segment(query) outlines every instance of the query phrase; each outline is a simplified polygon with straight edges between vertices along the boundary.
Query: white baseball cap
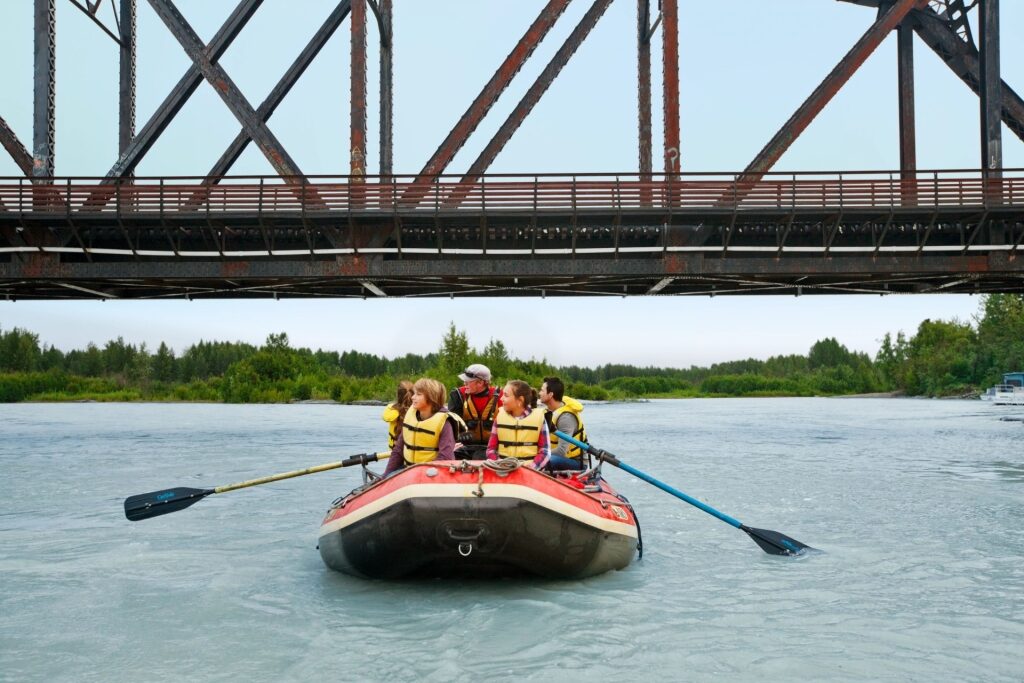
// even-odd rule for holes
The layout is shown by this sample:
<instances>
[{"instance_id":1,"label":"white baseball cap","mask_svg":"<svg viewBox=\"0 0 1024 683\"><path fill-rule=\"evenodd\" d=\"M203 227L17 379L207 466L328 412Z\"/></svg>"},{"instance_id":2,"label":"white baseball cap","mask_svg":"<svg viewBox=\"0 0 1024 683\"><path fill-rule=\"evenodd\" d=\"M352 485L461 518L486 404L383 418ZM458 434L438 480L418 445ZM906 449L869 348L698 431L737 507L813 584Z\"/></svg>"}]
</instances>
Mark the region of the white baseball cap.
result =
<instances>
[{"instance_id":1,"label":"white baseball cap","mask_svg":"<svg viewBox=\"0 0 1024 683\"><path fill-rule=\"evenodd\" d=\"M463 373L459 374L459 378L464 382L474 379L479 379L489 383L491 379L491 372L487 366L480 364L473 364L468 366Z\"/></svg>"}]
</instances>

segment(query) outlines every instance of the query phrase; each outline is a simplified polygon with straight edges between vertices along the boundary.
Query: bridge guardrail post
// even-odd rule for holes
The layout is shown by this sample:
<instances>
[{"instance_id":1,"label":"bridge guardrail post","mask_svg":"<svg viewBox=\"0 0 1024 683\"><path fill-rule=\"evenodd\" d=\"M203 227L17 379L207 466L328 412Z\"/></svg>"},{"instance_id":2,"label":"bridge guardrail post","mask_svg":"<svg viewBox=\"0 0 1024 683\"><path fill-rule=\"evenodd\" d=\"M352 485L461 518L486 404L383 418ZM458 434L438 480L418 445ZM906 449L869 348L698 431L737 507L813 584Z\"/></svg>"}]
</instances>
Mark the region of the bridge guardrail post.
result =
<instances>
[{"instance_id":1,"label":"bridge guardrail post","mask_svg":"<svg viewBox=\"0 0 1024 683\"><path fill-rule=\"evenodd\" d=\"M66 211L66 218L69 222L71 219L71 181L70 177L66 179L66 187L65 191L66 195L65 199Z\"/></svg>"}]
</instances>

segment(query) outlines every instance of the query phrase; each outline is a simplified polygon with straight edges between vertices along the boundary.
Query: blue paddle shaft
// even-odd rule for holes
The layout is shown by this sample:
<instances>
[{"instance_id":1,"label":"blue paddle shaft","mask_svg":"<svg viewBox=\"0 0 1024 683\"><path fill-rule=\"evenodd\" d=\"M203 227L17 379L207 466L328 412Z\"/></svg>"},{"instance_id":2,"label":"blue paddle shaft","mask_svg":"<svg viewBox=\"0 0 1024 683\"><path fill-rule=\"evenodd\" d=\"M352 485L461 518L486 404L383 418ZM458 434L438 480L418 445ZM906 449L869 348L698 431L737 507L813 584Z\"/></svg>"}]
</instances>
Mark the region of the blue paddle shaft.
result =
<instances>
[{"instance_id":1,"label":"blue paddle shaft","mask_svg":"<svg viewBox=\"0 0 1024 683\"><path fill-rule=\"evenodd\" d=\"M702 510L739 529L743 528L742 523L735 519L721 512L657 479L622 462L610 454L604 454L611 457L606 460L616 466L674 496ZM560 431L556 431L555 435L561 440L565 440L587 451L593 451L597 454L603 453L593 448L588 444L582 442Z\"/></svg>"}]
</instances>

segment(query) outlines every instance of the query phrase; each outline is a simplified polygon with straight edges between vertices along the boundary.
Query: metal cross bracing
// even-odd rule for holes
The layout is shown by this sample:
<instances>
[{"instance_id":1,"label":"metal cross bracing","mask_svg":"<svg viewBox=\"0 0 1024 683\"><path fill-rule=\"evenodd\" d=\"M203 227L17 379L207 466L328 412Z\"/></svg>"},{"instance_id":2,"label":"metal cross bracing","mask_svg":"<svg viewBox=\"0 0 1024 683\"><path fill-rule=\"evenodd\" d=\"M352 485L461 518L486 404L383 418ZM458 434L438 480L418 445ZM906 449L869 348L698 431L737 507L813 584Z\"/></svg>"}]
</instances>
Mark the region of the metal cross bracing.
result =
<instances>
[{"instance_id":1,"label":"metal cross bracing","mask_svg":"<svg viewBox=\"0 0 1024 683\"><path fill-rule=\"evenodd\" d=\"M612 0L581 0L588 9L465 173L445 174L448 166L572 2L549 0L418 174L396 175L392 168L394 0L340 0L259 106L252 105L219 60L264 1L241 0L209 42L204 44L172 0L146 0L193 64L139 131L135 129L137 0L71 0L119 49L118 148L103 178L55 177L56 0L33 0L35 37L32 153L0 116L0 141L25 177L0 179L0 293L9 298L98 298L366 296L901 293L1024 291L1024 171L1002 168L1001 124L1024 140L1024 102L999 76L999 0L841 0L877 9L863 35L744 169L734 174L696 174L683 165L679 130L679 0L637 0L635 32L637 49L637 166L634 173L497 176L487 170L604 15ZM885 172L773 173L776 162L888 35L897 32L901 167ZM346 176L326 177L305 175L267 124L277 107L346 19L350 22L350 155ZM982 154L976 169L921 171L916 166L912 36L917 35L979 96ZM243 128L207 174L191 178L135 178L135 168L205 79ZM374 166L367 147L367 30L380 35L379 152ZM655 155L651 122L652 48L659 36L661 50L662 149ZM228 175L250 141L275 169L276 177ZM968 11L978 8L978 44L968 21Z\"/></svg>"}]
</instances>

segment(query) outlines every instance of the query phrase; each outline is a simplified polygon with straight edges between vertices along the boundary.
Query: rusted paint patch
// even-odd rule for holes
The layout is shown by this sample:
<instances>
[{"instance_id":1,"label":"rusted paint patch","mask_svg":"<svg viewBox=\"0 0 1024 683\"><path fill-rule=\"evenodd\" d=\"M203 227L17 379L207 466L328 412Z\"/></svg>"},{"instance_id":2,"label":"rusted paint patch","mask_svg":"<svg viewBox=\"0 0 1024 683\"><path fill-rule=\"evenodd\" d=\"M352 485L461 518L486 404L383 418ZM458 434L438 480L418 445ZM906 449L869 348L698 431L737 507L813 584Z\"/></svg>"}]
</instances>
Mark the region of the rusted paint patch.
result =
<instances>
[{"instance_id":1,"label":"rusted paint patch","mask_svg":"<svg viewBox=\"0 0 1024 683\"><path fill-rule=\"evenodd\" d=\"M221 270L223 277L232 278L248 276L250 274L251 262L247 261L230 261L222 263Z\"/></svg>"},{"instance_id":2,"label":"rusted paint patch","mask_svg":"<svg viewBox=\"0 0 1024 683\"><path fill-rule=\"evenodd\" d=\"M369 269L367 259L357 254L358 255L346 255L337 257L338 270L339 274L347 276L364 276L369 273Z\"/></svg>"},{"instance_id":3,"label":"rusted paint patch","mask_svg":"<svg viewBox=\"0 0 1024 683\"><path fill-rule=\"evenodd\" d=\"M24 255L24 262L21 269L21 276L29 278L43 278L62 277L60 260L58 254L52 254L36 253Z\"/></svg>"},{"instance_id":4,"label":"rusted paint patch","mask_svg":"<svg viewBox=\"0 0 1024 683\"><path fill-rule=\"evenodd\" d=\"M989 272L990 266L989 257L986 255L978 255L974 256L968 257L967 270L972 273Z\"/></svg>"}]
</instances>

